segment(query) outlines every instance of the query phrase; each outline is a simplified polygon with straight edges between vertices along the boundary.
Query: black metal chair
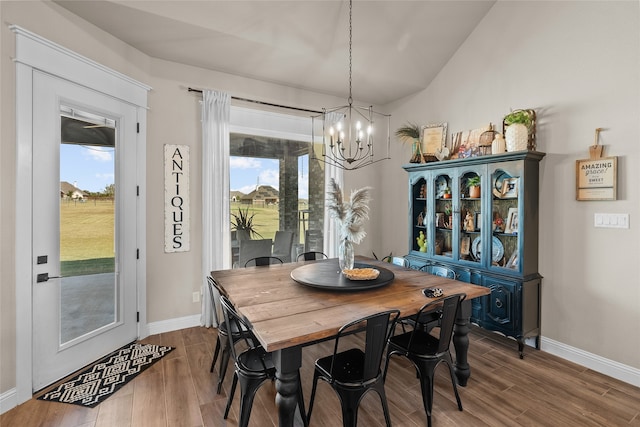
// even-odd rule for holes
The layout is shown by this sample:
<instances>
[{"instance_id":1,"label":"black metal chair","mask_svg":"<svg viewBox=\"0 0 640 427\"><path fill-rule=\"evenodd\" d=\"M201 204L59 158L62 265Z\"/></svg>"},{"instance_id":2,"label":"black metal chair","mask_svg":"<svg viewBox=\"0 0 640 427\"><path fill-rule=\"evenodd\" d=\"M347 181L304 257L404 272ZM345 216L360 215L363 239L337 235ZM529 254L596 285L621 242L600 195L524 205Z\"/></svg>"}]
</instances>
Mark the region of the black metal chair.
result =
<instances>
[{"instance_id":1,"label":"black metal chair","mask_svg":"<svg viewBox=\"0 0 640 427\"><path fill-rule=\"evenodd\" d=\"M353 427L357 426L357 415L359 404L365 394L371 390L376 391L380 397L387 426L390 426L390 420L384 387L384 379L380 366L386 343L394 328L399 315L399 310L390 310L365 317L347 324L339 329L335 342L333 355L316 360L315 367L313 385L307 416L310 421L318 380L323 380L333 387L340 398L342 410L343 426ZM365 349L353 348L339 352L339 342L344 335L354 332L354 328L364 327L363 322L366 322Z\"/></svg>"},{"instance_id":2,"label":"black metal chair","mask_svg":"<svg viewBox=\"0 0 640 427\"><path fill-rule=\"evenodd\" d=\"M419 271L424 271L437 276L444 277L452 279L457 279L457 275L454 270L444 266L434 265L427 265L420 267Z\"/></svg>"},{"instance_id":3,"label":"black metal chair","mask_svg":"<svg viewBox=\"0 0 640 427\"><path fill-rule=\"evenodd\" d=\"M246 349L238 354L229 335L228 339L232 355L235 361L235 367L234 376L223 419L227 419L230 408L238 382L240 382L240 406L238 426L243 427L248 426L252 405L257 391L265 380L275 379L275 366L272 360L272 353L266 352L262 346L258 345L256 341L243 336ZM233 305L225 295L220 295L220 301L226 323L234 328L250 330L250 326L247 322L235 309ZM298 408L305 427L308 425L304 407L304 401L301 382L298 375L298 391L297 398Z\"/></svg>"},{"instance_id":4,"label":"black metal chair","mask_svg":"<svg viewBox=\"0 0 640 427\"><path fill-rule=\"evenodd\" d=\"M403 257L387 256L382 259L383 262L386 262L407 268L411 267L409 261L405 258Z\"/></svg>"},{"instance_id":5,"label":"black metal chair","mask_svg":"<svg viewBox=\"0 0 640 427\"><path fill-rule=\"evenodd\" d=\"M450 268L443 266L426 264L419 268L419 271L423 271L436 276L453 279L457 279L457 273ZM440 309L429 313L423 313L419 323L421 327L427 331L429 331L434 327L439 325L442 313ZM403 324L412 324L412 320L410 319L403 320Z\"/></svg>"},{"instance_id":6,"label":"black metal chair","mask_svg":"<svg viewBox=\"0 0 640 427\"><path fill-rule=\"evenodd\" d=\"M297 256L297 261L304 261L326 259L328 258L328 256L322 252L316 251L308 251L302 253Z\"/></svg>"},{"instance_id":7,"label":"black metal chair","mask_svg":"<svg viewBox=\"0 0 640 427\"><path fill-rule=\"evenodd\" d=\"M260 256L262 257L257 257L250 259L245 263L244 267L257 266L265 266L273 264L283 264L283 262L280 258L273 256Z\"/></svg>"},{"instance_id":8,"label":"black metal chair","mask_svg":"<svg viewBox=\"0 0 640 427\"><path fill-rule=\"evenodd\" d=\"M220 394L222 385L227 369L230 356L230 352L229 341L226 336L231 336L231 341L235 343L243 338L243 335L247 335L250 339L252 336L251 332L245 328L240 330L234 327L233 323L230 330L229 325L225 320L223 316L219 316L216 307L216 292L220 295L226 294L224 291L210 275L207 278L214 315L218 323L216 345L210 369L210 373L214 371L215 364L220 354L220 350L222 346L222 355L219 372L217 387L217 394Z\"/></svg>"},{"instance_id":9,"label":"black metal chair","mask_svg":"<svg viewBox=\"0 0 640 427\"><path fill-rule=\"evenodd\" d=\"M453 363L449 348L452 338L454 325L459 305L466 298L466 294L454 294L425 304L414 317L414 320L420 318L423 312L438 310L442 306L442 315L439 336L435 337L422 328L416 327L409 332L394 336L389 338L384 375L386 377L391 356L399 355L407 358L413 363L417 371L421 386L423 401L429 427L432 425L432 413L434 380L435 370L441 362L445 362L448 366L459 411L463 411L462 404L457 389L456 380L454 374Z\"/></svg>"}]
</instances>

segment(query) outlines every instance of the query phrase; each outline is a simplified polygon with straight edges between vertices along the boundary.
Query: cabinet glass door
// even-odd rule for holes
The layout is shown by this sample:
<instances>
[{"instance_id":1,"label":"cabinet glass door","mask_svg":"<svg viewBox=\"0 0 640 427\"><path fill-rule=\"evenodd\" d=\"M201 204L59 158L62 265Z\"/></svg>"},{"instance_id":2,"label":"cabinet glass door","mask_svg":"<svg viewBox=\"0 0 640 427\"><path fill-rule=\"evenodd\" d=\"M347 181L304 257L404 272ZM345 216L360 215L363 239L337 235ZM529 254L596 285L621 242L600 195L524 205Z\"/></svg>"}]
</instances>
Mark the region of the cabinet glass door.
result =
<instances>
[{"instance_id":1,"label":"cabinet glass door","mask_svg":"<svg viewBox=\"0 0 640 427\"><path fill-rule=\"evenodd\" d=\"M452 259L453 253L453 239L452 235L454 224L454 211L452 195L452 177L447 174L440 174L435 177L434 181L435 203L435 217L433 225L434 247L434 254Z\"/></svg>"},{"instance_id":2,"label":"cabinet glass door","mask_svg":"<svg viewBox=\"0 0 640 427\"><path fill-rule=\"evenodd\" d=\"M411 250L421 252L426 254L427 250L427 225L428 221L427 214L427 182L425 178L421 177L415 180L411 187L412 225L411 223L412 237Z\"/></svg>"},{"instance_id":3,"label":"cabinet glass door","mask_svg":"<svg viewBox=\"0 0 640 427\"><path fill-rule=\"evenodd\" d=\"M483 208L481 186L482 176L480 171L466 171L460 175L459 182L459 215L460 219L459 248L459 258L473 263L478 263L482 262L482 255L484 244L481 238L482 224L482 206Z\"/></svg>"},{"instance_id":4,"label":"cabinet glass door","mask_svg":"<svg viewBox=\"0 0 640 427\"><path fill-rule=\"evenodd\" d=\"M491 226L492 230L492 249L495 255L491 267L503 268L520 272L520 258L519 254L520 246L520 227L522 214L519 210L519 199L522 193L521 170L517 164L504 163L493 167L490 175L492 216Z\"/></svg>"}]
</instances>

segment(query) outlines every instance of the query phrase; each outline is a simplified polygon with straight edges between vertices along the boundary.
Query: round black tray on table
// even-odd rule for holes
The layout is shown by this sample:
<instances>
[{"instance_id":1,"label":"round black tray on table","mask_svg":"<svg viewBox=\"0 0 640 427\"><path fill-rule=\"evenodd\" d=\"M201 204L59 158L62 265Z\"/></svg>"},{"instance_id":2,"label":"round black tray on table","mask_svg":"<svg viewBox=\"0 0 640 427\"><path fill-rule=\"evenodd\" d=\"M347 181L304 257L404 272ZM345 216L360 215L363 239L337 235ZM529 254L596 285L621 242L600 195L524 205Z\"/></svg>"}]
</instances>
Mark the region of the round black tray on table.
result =
<instances>
[{"instance_id":1,"label":"round black tray on table","mask_svg":"<svg viewBox=\"0 0 640 427\"><path fill-rule=\"evenodd\" d=\"M355 263L353 268L374 268L380 272L379 276L375 279L371 280L351 280L345 277L340 271L337 259L332 259L313 262L297 268L291 272L291 278L302 285L329 290L344 291L355 291L371 289L382 287L387 285L394 280L394 273L386 268L360 263Z\"/></svg>"}]
</instances>

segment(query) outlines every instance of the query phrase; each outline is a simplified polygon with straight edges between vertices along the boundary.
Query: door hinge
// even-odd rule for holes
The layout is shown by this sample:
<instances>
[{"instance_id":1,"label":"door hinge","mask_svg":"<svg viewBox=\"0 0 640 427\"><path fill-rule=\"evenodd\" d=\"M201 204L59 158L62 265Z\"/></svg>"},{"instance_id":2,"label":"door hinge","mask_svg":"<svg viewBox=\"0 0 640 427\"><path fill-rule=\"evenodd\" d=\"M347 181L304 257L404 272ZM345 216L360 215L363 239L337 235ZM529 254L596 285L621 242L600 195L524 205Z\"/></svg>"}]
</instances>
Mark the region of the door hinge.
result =
<instances>
[{"instance_id":1,"label":"door hinge","mask_svg":"<svg viewBox=\"0 0 640 427\"><path fill-rule=\"evenodd\" d=\"M140 192L139 186L136 186L136 196L139 196Z\"/></svg>"},{"instance_id":2,"label":"door hinge","mask_svg":"<svg viewBox=\"0 0 640 427\"><path fill-rule=\"evenodd\" d=\"M137 319L138 324L140 321L140 314L138 311L136 317Z\"/></svg>"},{"instance_id":3,"label":"door hinge","mask_svg":"<svg viewBox=\"0 0 640 427\"><path fill-rule=\"evenodd\" d=\"M139 249L136 249L136 259L139 259Z\"/></svg>"},{"instance_id":4,"label":"door hinge","mask_svg":"<svg viewBox=\"0 0 640 427\"><path fill-rule=\"evenodd\" d=\"M140 122L136 123L136 132L139 133L140 133L140 123L138 123Z\"/></svg>"}]
</instances>

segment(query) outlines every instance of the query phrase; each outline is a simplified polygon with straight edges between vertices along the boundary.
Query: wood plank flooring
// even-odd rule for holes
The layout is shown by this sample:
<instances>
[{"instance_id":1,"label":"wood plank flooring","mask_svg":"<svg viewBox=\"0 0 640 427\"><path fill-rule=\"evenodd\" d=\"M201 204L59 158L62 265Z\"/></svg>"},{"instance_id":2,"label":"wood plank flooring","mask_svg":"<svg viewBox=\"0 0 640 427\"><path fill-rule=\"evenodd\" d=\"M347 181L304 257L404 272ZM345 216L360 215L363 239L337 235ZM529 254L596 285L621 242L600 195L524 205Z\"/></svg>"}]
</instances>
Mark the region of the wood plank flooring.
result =
<instances>
[{"instance_id":1,"label":"wood plank flooring","mask_svg":"<svg viewBox=\"0 0 640 427\"><path fill-rule=\"evenodd\" d=\"M473 327L470 336L469 362L473 373L466 387L459 387L464 410L458 412L451 384L444 366L439 367L436 381L433 420L434 427L469 426L640 426L640 389L548 354L528 348L524 359L519 359L514 341ZM0 427L14 427L46 426L51 427L168 427L190 426L237 427L239 400L236 393L229 418L223 421L223 414L233 374L230 363L221 395L215 393L218 373L208 373L216 337L215 329L191 328L148 337L143 342L173 346L177 348L95 408L85 408L75 405L31 400L0 416ZM400 427L426 426L426 421L418 381L412 367L401 358L393 358L385 385L393 426ZM320 382L310 425L326 427L342 426L339 401L328 385ZM275 384L267 381L261 388L254 403L250 423L252 427L277 427L277 414L274 402ZM331 342L308 347L303 350L302 382L307 403L310 393L314 359L331 353ZM358 417L360 427L376 427L385 425L377 394L369 393L362 402Z\"/></svg>"}]
</instances>

